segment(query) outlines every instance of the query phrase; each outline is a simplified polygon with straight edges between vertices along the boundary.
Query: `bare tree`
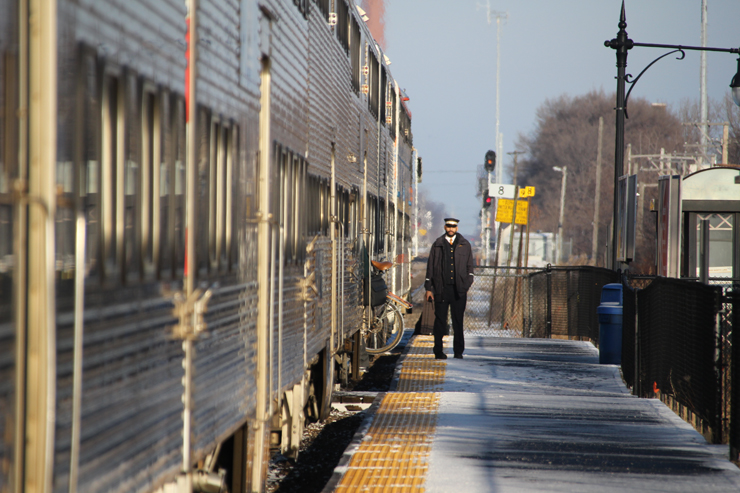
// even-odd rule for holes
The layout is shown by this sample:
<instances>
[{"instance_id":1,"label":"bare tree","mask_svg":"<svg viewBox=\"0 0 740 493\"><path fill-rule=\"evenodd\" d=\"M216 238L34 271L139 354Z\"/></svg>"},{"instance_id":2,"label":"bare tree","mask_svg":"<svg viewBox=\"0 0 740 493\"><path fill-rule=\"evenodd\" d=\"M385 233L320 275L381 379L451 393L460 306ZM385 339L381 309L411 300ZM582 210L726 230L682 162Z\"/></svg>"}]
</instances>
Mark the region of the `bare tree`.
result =
<instances>
[{"instance_id":1,"label":"bare tree","mask_svg":"<svg viewBox=\"0 0 740 493\"><path fill-rule=\"evenodd\" d=\"M556 231L560 200L561 174L551 168L567 166L568 173L563 230L564 239L572 239L572 256L591 256L594 227L599 227L599 246L596 265L603 265L607 234L612 219L614 178L614 96L600 91L593 91L581 96L573 97L565 95L546 101L537 111L535 129L529 136L519 135L517 147L528 153L519 160L518 181L521 185L536 186L534 206L542 210L538 217L532 217L531 228L535 230ZM636 154L658 154L662 147L668 154L683 148L685 126L666 106L653 106L644 99L632 98L629 103L624 142L632 145L632 152ZM643 223L637 226L643 231L638 236L637 254L632 267L646 273L654 263L654 226L650 223L653 215L643 210ZM599 225L594 225L595 170L599 116L604 119ZM657 182L657 176L645 176L646 181ZM646 210L650 203L649 199L642 201Z\"/></svg>"},{"instance_id":2,"label":"bare tree","mask_svg":"<svg viewBox=\"0 0 740 493\"><path fill-rule=\"evenodd\" d=\"M445 212L445 204L430 199L428 191L423 186L419 190L418 226L419 228L419 251L421 256L427 253L433 242L442 232L442 222Z\"/></svg>"}]
</instances>

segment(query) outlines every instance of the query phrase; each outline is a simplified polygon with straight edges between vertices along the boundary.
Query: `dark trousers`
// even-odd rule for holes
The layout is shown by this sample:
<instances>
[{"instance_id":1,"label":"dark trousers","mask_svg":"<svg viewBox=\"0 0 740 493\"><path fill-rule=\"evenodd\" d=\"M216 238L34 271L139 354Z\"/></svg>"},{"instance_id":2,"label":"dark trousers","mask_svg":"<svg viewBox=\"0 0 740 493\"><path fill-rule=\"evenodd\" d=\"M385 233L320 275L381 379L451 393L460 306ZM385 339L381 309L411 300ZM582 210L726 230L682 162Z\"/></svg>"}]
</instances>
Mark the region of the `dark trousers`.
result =
<instances>
[{"instance_id":1,"label":"dark trousers","mask_svg":"<svg viewBox=\"0 0 740 493\"><path fill-rule=\"evenodd\" d=\"M459 294L454 285L446 285L443 296L441 300L435 298L435 320L433 332L434 336L434 346L433 351L435 355L443 352L443 337L447 331L447 320L448 310L451 311L454 338L453 343L453 350L455 355L462 355L464 351L465 347L463 331L463 320L467 299L467 293Z\"/></svg>"}]
</instances>

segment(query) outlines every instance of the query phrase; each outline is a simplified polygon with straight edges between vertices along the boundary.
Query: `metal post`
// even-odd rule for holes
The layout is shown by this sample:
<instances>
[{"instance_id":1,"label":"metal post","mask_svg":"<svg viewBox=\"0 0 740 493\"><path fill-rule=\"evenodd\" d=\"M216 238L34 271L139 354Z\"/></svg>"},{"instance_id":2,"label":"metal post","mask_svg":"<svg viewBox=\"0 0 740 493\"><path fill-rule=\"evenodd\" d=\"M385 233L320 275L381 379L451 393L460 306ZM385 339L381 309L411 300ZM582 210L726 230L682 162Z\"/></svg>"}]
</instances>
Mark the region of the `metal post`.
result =
<instances>
[{"instance_id":1,"label":"metal post","mask_svg":"<svg viewBox=\"0 0 740 493\"><path fill-rule=\"evenodd\" d=\"M555 260L557 263L561 263L563 258L562 251L562 234L564 215L564 203L567 175L567 166L563 166L562 168L556 167L552 167L557 171L562 172L561 185L560 207L558 227L557 247L557 252Z\"/></svg>"},{"instance_id":2,"label":"metal post","mask_svg":"<svg viewBox=\"0 0 740 493\"><path fill-rule=\"evenodd\" d=\"M700 250L699 255L700 263L700 282L704 284L708 284L709 278L709 237L710 223L708 219L700 219Z\"/></svg>"},{"instance_id":3,"label":"metal post","mask_svg":"<svg viewBox=\"0 0 740 493\"><path fill-rule=\"evenodd\" d=\"M608 45L616 50L617 66L618 71L617 80L616 103L616 127L615 150L614 182L613 207L612 241L611 258L609 267L614 270L618 270L617 251L616 243L618 236L618 194L619 178L623 173L624 151L625 94L626 71L628 50L633 47L633 41L629 38L625 29L627 26L625 13L624 2L622 2L620 20L618 24L619 30L616 38L610 41Z\"/></svg>"},{"instance_id":4,"label":"metal post","mask_svg":"<svg viewBox=\"0 0 740 493\"><path fill-rule=\"evenodd\" d=\"M701 164L706 166L707 156L708 134L709 128L707 124L708 118L707 81L707 62L706 51L701 51L700 56L700 146ZM702 0L701 5L701 47L706 47L707 41L707 0Z\"/></svg>"},{"instance_id":5,"label":"metal post","mask_svg":"<svg viewBox=\"0 0 740 493\"><path fill-rule=\"evenodd\" d=\"M603 132L603 117L599 117L599 125L597 147L596 174L595 181L595 198L594 211L593 226L592 247L591 264L596 265L598 246L598 237L600 213L600 193L602 154Z\"/></svg>"},{"instance_id":6,"label":"metal post","mask_svg":"<svg viewBox=\"0 0 740 493\"><path fill-rule=\"evenodd\" d=\"M634 381L632 395L641 396L640 362L640 336L639 332L640 328L639 317L639 297L637 291L634 296L635 302L635 323L634 346Z\"/></svg>"},{"instance_id":7,"label":"metal post","mask_svg":"<svg viewBox=\"0 0 740 493\"><path fill-rule=\"evenodd\" d=\"M552 334L552 266L548 263L546 267L546 283L547 287L546 306L546 338L551 338Z\"/></svg>"},{"instance_id":8,"label":"metal post","mask_svg":"<svg viewBox=\"0 0 740 493\"><path fill-rule=\"evenodd\" d=\"M524 267L527 268L528 266L528 253L529 249L530 229L530 224L531 222L529 216L528 218L526 228L526 239L525 246L524 263ZM528 207L528 214L530 214L531 208L531 197L527 197Z\"/></svg>"},{"instance_id":9,"label":"metal post","mask_svg":"<svg viewBox=\"0 0 740 493\"><path fill-rule=\"evenodd\" d=\"M271 67L270 58L266 56L262 59L261 82L261 94L259 122L260 131L258 181L260 190L257 215L258 223L258 236L257 245L259 262L257 270L258 288L257 335L256 408L253 433L254 439L254 460L252 464L252 485L261 483L264 474L262 454L268 445L266 437L267 430L269 391L268 365L269 345L269 327L270 299L269 295L270 277L270 251L271 237L270 192L271 188L270 167L272 153L270 129L271 95Z\"/></svg>"},{"instance_id":10,"label":"metal post","mask_svg":"<svg viewBox=\"0 0 740 493\"><path fill-rule=\"evenodd\" d=\"M330 223L329 227L331 246L331 287L333 295L331 298L331 324L330 355L333 357L339 345L336 340L337 336L337 277L338 273L337 268L337 252L336 223L338 222L336 202L336 165L335 161L336 147L334 142L331 143L330 176L330 202L329 206L330 212Z\"/></svg>"},{"instance_id":11,"label":"metal post","mask_svg":"<svg viewBox=\"0 0 740 493\"><path fill-rule=\"evenodd\" d=\"M196 99L197 61L197 0L187 0L186 71L185 77L186 90L186 226L184 278L185 297L189 298L194 291L195 269L195 219L194 200L195 196L196 148L196 132L197 126L195 112L197 108ZM182 344L184 356L183 361L184 373L183 408L183 436L182 471L185 475L185 489L190 489L192 458L192 416L193 342L191 338L187 338Z\"/></svg>"}]
</instances>

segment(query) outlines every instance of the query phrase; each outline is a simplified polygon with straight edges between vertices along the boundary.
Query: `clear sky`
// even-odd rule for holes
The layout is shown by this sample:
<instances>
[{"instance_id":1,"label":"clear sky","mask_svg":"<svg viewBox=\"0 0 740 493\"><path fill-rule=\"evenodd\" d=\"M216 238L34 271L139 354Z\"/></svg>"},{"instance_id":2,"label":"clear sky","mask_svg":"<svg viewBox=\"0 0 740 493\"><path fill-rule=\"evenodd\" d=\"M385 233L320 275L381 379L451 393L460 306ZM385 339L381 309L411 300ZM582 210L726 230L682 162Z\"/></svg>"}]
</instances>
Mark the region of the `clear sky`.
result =
<instances>
[{"instance_id":1,"label":"clear sky","mask_svg":"<svg viewBox=\"0 0 740 493\"><path fill-rule=\"evenodd\" d=\"M392 74L409 96L415 147L419 150L424 166L422 187L433 200L445 203L448 213L461 219L460 232L474 240L481 200L476 197L475 171L488 149L495 149L496 101L496 21L488 25L484 0L386 0L386 53L392 63ZM503 135L504 165L510 163L518 135L533 132L536 109L547 100L566 94L574 96L593 90L616 91L616 52L602 43L617 36L621 0L490 0L491 10L509 14L501 26L500 131ZM625 0L627 32L634 42L700 46L701 0ZM684 99L699 100L700 53L688 51L684 61L668 56L650 68L635 86L631 96L676 106ZM725 48L740 47L740 0L708 0L707 46ZM708 98L718 100L729 94L729 84L737 69L737 55L726 53L708 53ZM647 64L667 50L637 47L629 51L627 72L636 77Z\"/></svg>"}]
</instances>

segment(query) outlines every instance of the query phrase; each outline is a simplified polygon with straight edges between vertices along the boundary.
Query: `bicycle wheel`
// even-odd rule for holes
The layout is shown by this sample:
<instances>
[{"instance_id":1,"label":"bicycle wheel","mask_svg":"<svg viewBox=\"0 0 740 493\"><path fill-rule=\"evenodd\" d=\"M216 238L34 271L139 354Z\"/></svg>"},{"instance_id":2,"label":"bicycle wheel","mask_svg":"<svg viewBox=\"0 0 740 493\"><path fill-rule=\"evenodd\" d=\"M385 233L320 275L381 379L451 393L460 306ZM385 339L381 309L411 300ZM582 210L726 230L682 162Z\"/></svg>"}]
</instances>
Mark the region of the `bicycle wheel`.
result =
<instances>
[{"instance_id":1,"label":"bicycle wheel","mask_svg":"<svg viewBox=\"0 0 740 493\"><path fill-rule=\"evenodd\" d=\"M373 317L372 322L365 336L365 343L367 352L371 354L379 354L390 350L397 346L403 335L404 326L403 323L403 317L398 308L389 301L382 305L373 308Z\"/></svg>"}]
</instances>

